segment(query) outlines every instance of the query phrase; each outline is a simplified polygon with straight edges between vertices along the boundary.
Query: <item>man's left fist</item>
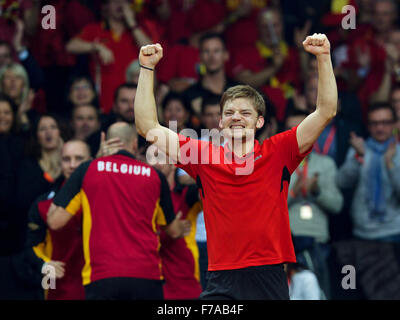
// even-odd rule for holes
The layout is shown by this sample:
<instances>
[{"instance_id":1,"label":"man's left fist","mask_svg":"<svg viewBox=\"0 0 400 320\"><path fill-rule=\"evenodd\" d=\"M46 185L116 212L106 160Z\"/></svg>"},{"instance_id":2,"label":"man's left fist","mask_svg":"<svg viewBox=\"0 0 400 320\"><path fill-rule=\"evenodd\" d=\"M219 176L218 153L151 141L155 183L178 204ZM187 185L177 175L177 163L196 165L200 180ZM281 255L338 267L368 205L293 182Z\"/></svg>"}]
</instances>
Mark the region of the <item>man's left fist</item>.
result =
<instances>
[{"instance_id":1,"label":"man's left fist","mask_svg":"<svg viewBox=\"0 0 400 320\"><path fill-rule=\"evenodd\" d=\"M317 34L315 33L311 36L307 36L307 37L303 42L303 46L305 50L306 51L317 56L326 54L330 54L330 44L328 39L325 34Z\"/></svg>"}]
</instances>

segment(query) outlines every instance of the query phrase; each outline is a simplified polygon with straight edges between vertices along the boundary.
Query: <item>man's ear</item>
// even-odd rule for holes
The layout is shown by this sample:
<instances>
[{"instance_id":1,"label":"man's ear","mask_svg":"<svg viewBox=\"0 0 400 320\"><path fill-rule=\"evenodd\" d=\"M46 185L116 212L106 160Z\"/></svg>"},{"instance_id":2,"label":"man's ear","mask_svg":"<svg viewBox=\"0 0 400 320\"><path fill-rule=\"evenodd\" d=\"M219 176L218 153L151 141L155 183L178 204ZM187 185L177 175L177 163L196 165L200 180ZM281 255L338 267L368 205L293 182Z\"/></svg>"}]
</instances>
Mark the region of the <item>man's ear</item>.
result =
<instances>
[{"instance_id":1,"label":"man's ear","mask_svg":"<svg viewBox=\"0 0 400 320\"><path fill-rule=\"evenodd\" d=\"M256 123L256 128L259 129L263 127L265 121L263 116L259 116Z\"/></svg>"}]
</instances>

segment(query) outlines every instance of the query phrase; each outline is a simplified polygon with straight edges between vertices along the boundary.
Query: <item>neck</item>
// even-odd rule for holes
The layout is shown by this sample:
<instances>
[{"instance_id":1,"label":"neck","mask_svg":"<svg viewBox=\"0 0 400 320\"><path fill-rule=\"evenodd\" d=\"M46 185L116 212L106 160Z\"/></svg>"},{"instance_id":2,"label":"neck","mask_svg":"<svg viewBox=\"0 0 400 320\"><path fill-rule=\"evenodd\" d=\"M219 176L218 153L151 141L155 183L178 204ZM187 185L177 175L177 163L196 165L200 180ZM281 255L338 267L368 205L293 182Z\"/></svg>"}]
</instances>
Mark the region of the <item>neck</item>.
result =
<instances>
[{"instance_id":1,"label":"neck","mask_svg":"<svg viewBox=\"0 0 400 320\"><path fill-rule=\"evenodd\" d=\"M43 171L44 171L50 174L50 175L53 179L57 179L58 177L61 173L61 169L60 165L61 161L61 156L60 151L57 147L56 149L46 150L42 150L41 157L39 161L39 164Z\"/></svg>"},{"instance_id":2,"label":"neck","mask_svg":"<svg viewBox=\"0 0 400 320\"><path fill-rule=\"evenodd\" d=\"M213 73L208 73L203 77L202 81L203 87L204 87L217 94L221 94L224 90L226 79L225 72L224 68L221 68L221 69Z\"/></svg>"},{"instance_id":3,"label":"neck","mask_svg":"<svg viewBox=\"0 0 400 320\"><path fill-rule=\"evenodd\" d=\"M109 25L111 30L118 33L121 32L123 32L125 28L125 26L124 22L119 19L111 18L109 18L108 21Z\"/></svg>"},{"instance_id":4,"label":"neck","mask_svg":"<svg viewBox=\"0 0 400 320\"><path fill-rule=\"evenodd\" d=\"M236 156L241 157L242 157L254 150L254 136L253 139L249 139L243 138L242 140L236 139L231 139L227 140L228 147Z\"/></svg>"}]
</instances>

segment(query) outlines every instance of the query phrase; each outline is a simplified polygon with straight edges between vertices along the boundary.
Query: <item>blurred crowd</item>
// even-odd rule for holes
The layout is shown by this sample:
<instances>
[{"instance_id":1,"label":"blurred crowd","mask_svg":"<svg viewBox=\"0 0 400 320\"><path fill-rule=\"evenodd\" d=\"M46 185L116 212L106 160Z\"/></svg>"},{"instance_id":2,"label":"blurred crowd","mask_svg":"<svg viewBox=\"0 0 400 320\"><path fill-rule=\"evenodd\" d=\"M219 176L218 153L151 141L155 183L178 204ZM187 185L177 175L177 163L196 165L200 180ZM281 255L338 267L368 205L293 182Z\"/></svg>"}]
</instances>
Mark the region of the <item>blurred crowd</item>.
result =
<instances>
[{"instance_id":1,"label":"blurred crowd","mask_svg":"<svg viewBox=\"0 0 400 320\"><path fill-rule=\"evenodd\" d=\"M178 133L186 128L195 129L201 137L201 129L218 129L220 114L219 100L226 89L240 83L249 84L265 96L267 106L265 126L256 133L260 143L275 134L298 124L315 109L318 99L318 62L304 50L302 44L307 35L325 32L331 44L331 54L339 92L339 113L321 135L312 152L292 175L288 205L291 227L298 263L286 267L292 299L381 299L400 298L400 83L400 2L392 0L82 0L5 0L0 3L0 258L14 256L26 248L29 209L39 197L64 181L62 148L71 139L86 141L91 151L83 160L101 155L102 133L118 120L134 124L134 102L140 68L138 61L139 47L152 43L161 43L165 55L156 69L155 93L160 122L176 121ZM197 239L202 286L206 281L206 234L200 211L197 223ZM357 289L343 290L341 269L345 264L355 266ZM56 29L43 29L41 8L50 4L56 9ZM350 17L341 10L346 4L355 7L355 29L343 29L342 20ZM0 264L3 274L21 269L22 260ZM196 183L178 169L175 174L182 186ZM136 157L145 161L146 141L140 138Z\"/></svg>"}]
</instances>

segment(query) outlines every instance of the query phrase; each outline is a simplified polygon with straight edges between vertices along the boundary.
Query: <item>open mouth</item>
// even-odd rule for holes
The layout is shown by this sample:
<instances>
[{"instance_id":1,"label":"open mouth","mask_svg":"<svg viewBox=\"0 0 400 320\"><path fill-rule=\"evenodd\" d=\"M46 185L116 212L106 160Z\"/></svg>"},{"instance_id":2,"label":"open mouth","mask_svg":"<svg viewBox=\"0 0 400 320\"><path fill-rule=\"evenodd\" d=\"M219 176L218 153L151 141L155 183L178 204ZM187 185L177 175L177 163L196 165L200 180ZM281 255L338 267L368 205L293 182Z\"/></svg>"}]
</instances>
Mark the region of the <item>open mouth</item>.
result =
<instances>
[{"instance_id":1,"label":"open mouth","mask_svg":"<svg viewBox=\"0 0 400 320\"><path fill-rule=\"evenodd\" d=\"M233 129L243 129L246 127L243 125L232 125L228 128Z\"/></svg>"}]
</instances>

